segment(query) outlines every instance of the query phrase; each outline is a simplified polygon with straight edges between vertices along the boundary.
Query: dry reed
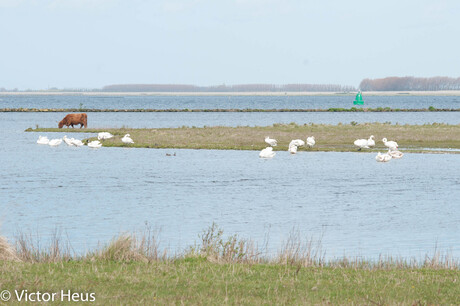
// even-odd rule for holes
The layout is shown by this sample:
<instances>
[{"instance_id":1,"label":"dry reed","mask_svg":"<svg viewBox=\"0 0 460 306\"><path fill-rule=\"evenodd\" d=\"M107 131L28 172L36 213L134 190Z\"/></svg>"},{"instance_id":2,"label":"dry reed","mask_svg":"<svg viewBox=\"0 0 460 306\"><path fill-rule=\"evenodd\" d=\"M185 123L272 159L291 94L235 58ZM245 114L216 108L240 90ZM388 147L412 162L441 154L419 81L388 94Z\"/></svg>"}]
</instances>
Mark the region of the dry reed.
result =
<instances>
[{"instance_id":1,"label":"dry reed","mask_svg":"<svg viewBox=\"0 0 460 306\"><path fill-rule=\"evenodd\" d=\"M199 243L187 249L181 254L170 255L167 249L161 250L157 234L149 230L139 235L129 235L125 234L115 238L107 245L98 250L79 256L72 254L69 242L62 242L61 235L55 231L50 243L44 247L40 245L40 240L28 235L20 234L16 240L16 250L7 242L5 238L0 236L0 260L7 261L20 261L33 263L42 262L90 261L139 262L163 262L181 260L191 258L200 258L209 262L225 264L267 264L306 267L356 268L377 270L400 269L416 269L420 268L460 270L460 261L448 253L444 254L435 249L433 255L426 255L424 260L397 258L390 256L382 256L377 260L368 260L358 257L345 257L338 259L326 260L321 244L321 239L316 240L312 238L307 239L297 230L293 230L274 257L267 256L266 250L262 252L253 241L246 239L241 239L236 235L225 237L223 230L213 223L210 227L202 232Z\"/></svg>"}]
</instances>

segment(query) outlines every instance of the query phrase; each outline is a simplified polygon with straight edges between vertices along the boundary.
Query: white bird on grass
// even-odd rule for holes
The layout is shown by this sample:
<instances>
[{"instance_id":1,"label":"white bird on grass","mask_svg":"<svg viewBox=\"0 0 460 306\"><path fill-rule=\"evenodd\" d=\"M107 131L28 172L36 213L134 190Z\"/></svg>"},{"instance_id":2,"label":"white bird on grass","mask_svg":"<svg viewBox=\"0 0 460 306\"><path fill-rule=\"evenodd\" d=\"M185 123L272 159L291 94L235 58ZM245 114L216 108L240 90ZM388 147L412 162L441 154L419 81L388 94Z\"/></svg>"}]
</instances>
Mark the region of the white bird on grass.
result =
<instances>
[{"instance_id":1,"label":"white bird on grass","mask_svg":"<svg viewBox=\"0 0 460 306\"><path fill-rule=\"evenodd\" d=\"M315 137L313 136L309 136L311 137L307 137L306 144L307 142L307 146L311 148L312 147L315 145Z\"/></svg>"},{"instance_id":2,"label":"white bird on grass","mask_svg":"<svg viewBox=\"0 0 460 306\"><path fill-rule=\"evenodd\" d=\"M298 146L296 147L303 146L305 145L305 143L303 140L299 139L296 139L294 140L293 140L290 142L289 147L293 145Z\"/></svg>"},{"instance_id":3,"label":"white bird on grass","mask_svg":"<svg viewBox=\"0 0 460 306\"><path fill-rule=\"evenodd\" d=\"M126 144L132 144L135 142L130 138L130 134L126 134L122 139L122 142Z\"/></svg>"},{"instance_id":4,"label":"white bird on grass","mask_svg":"<svg viewBox=\"0 0 460 306\"><path fill-rule=\"evenodd\" d=\"M89 146L87 147L94 148L99 148L103 145L97 140L93 140L95 141L92 141L87 144Z\"/></svg>"},{"instance_id":5,"label":"white bird on grass","mask_svg":"<svg viewBox=\"0 0 460 306\"><path fill-rule=\"evenodd\" d=\"M48 145L49 143L49 138L48 140L47 136L39 136L38 141L37 139L37 144L41 144Z\"/></svg>"},{"instance_id":6,"label":"white bird on grass","mask_svg":"<svg viewBox=\"0 0 460 306\"><path fill-rule=\"evenodd\" d=\"M392 158L392 156L386 153L387 154L381 154L379 151L378 154L375 158L377 162L387 162L391 160Z\"/></svg>"},{"instance_id":7,"label":"white bird on grass","mask_svg":"<svg viewBox=\"0 0 460 306\"><path fill-rule=\"evenodd\" d=\"M277 146L277 141L274 139L269 138L269 136L266 136L265 138L265 142L271 146Z\"/></svg>"},{"instance_id":8,"label":"white bird on grass","mask_svg":"<svg viewBox=\"0 0 460 306\"><path fill-rule=\"evenodd\" d=\"M262 158L271 158L275 156L276 154L277 153L273 152L273 148L272 147L268 147L264 149L259 153L259 157Z\"/></svg>"},{"instance_id":9,"label":"white bird on grass","mask_svg":"<svg viewBox=\"0 0 460 306\"><path fill-rule=\"evenodd\" d=\"M369 149L370 146L374 146L375 145L375 141L373 140L374 136L372 134L369 139L358 139L354 141L354 145L359 147L358 151L359 151L364 148Z\"/></svg>"},{"instance_id":10,"label":"white bird on grass","mask_svg":"<svg viewBox=\"0 0 460 306\"><path fill-rule=\"evenodd\" d=\"M375 138L372 134L369 139L367 141L367 146L370 147L374 147L375 145L375 140L374 140Z\"/></svg>"},{"instance_id":11,"label":"white bird on grass","mask_svg":"<svg viewBox=\"0 0 460 306\"><path fill-rule=\"evenodd\" d=\"M62 143L62 139L53 139L51 140L50 140L48 144L51 146L58 146Z\"/></svg>"},{"instance_id":12,"label":"white bird on grass","mask_svg":"<svg viewBox=\"0 0 460 306\"><path fill-rule=\"evenodd\" d=\"M98 134L98 140L102 140L109 139L113 137L114 137L111 133L107 132L101 132L99 133Z\"/></svg>"},{"instance_id":13,"label":"white bird on grass","mask_svg":"<svg viewBox=\"0 0 460 306\"><path fill-rule=\"evenodd\" d=\"M396 151L398 150L398 146L397 142L393 141L387 141L387 139L385 138L383 138L382 141L386 147L387 147L392 151Z\"/></svg>"}]
</instances>

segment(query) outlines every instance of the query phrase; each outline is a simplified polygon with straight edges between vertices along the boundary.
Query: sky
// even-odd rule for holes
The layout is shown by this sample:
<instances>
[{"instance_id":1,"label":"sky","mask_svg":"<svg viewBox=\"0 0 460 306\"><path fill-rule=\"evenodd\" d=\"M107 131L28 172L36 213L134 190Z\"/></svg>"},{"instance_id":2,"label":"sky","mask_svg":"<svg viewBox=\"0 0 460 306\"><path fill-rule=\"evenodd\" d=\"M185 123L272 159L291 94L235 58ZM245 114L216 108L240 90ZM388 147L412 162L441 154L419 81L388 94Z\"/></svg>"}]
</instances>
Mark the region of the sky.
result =
<instances>
[{"instance_id":1,"label":"sky","mask_svg":"<svg viewBox=\"0 0 460 306\"><path fill-rule=\"evenodd\" d=\"M460 1L390 0L383 1L299 0L113 0L0 0L0 88L39 89L56 88L98 88L111 84L190 84L202 86L223 84L227 85L257 83L282 84L302 83L315 84L334 84L358 86L362 79L395 76L431 77L436 76L460 77Z\"/></svg>"}]
</instances>

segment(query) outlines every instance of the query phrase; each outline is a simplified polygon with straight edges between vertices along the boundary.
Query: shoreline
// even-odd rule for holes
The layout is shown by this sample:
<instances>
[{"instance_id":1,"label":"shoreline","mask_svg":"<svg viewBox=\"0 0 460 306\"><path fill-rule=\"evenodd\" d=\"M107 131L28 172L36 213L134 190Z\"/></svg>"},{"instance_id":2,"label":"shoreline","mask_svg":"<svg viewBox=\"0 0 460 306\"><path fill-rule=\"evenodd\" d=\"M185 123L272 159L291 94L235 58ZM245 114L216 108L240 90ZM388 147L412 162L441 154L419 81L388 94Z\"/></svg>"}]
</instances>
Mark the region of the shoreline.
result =
<instances>
[{"instance_id":1,"label":"shoreline","mask_svg":"<svg viewBox=\"0 0 460 306\"><path fill-rule=\"evenodd\" d=\"M105 96L109 97L132 96L351 96L355 96L357 92L356 91L352 92L102 92L93 91L95 92L53 91L7 92L0 92L0 97L6 96ZM454 90L450 91L374 91L362 92L364 96L460 96L460 90Z\"/></svg>"},{"instance_id":2,"label":"shoreline","mask_svg":"<svg viewBox=\"0 0 460 306\"><path fill-rule=\"evenodd\" d=\"M320 241L293 234L274 256L269 256L250 239L245 239L235 235L225 235L222 229L215 224L203 231L199 241L177 254L159 244L162 237L148 229L140 234L126 234L115 237L109 242L80 256L72 253L71 242L55 235L48 244L43 244L25 234L21 234L14 245L0 235L0 272L2 276L1 301L16 303L27 301L20 292L30 295L29 301L46 301L69 302L70 291L80 293L72 295L72 301L90 301L96 305L119 304L241 304L256 305L269 303L282 305L313 304L359 304L399 304L415 304L457 304L460 288L457 284L460 266L459 259L437 250L421 259L384 256L371 260L360 257L343 257L327 260Z\"/></svg>"}]
</instances>

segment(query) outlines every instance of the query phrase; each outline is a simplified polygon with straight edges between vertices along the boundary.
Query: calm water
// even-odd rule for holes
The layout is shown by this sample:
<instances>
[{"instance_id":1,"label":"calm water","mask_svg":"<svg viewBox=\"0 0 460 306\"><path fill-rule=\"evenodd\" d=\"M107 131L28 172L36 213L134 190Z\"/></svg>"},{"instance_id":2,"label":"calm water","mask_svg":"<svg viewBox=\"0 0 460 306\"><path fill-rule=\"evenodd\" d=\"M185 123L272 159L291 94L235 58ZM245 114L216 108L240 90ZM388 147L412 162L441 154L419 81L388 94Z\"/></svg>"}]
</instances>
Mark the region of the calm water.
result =
<instances>
[{"instance_id":1,"label":"calm water","mask_svg":"<svg viewBox=\"0 0 460 306\"><path fill-rule=\"evenodd\" d=\"M294 122L298 124L313 123L335 124L355 121L360 123L369 122L387 122L403 124L430 124L434 122L452 124L460 124L460 112L438 112L384 113L312 113L298 112L288 113L284 112L250 113L206 113L88 113L88 127L93 128L125 127L163 127L194 126L198 127L207 126L267 126L276 123L289 123ZM0 113L0 120L4 122L13 122L21 120L25 128L38 126L43 127L57 127L59 121L67 114L65 113Z\"/></svg>"},{"instance_id":2,"label":"calm water","mask_svg":"<svg viewBox=\"0 0 460 306\"><path fill-rule=\"evenodd\" d=\"M380 254L420 258L438 248L460 258L460 174L460 155L406 154L403 159L384 164L375 162L373 153L318 153L302 152L292 157L286 152L279 152L273 160L260 160L256 151L171 150L104 148L99 149L39 146L35 142L39 134L22 132L33 123L47 125L57 114L0 114L0 128L3 144L0 148L2 164L0 179L0 211L1 233L12 239L18 231L37 234L45 241L57 227L72 241L72 245L78 253L90 249L122 232L143 230L146 223L161 230L162 246L175 250L181 250L197 241L198 234L213 222L217 223L229 234L237 233L242 237L251 238L262 244L265 236L269 233L269 249L274 252L293 228L299 229L304 236L318 238L322 235L322 244L328 258L358 255L375 258ZM179 125L192 125L185 116L179 121L140 120L140 126L152 127ZM130 114L117 114L121 124L137 126ZM63 137L58 133L49 133L48 137ZM175 158L165 155L176 152Z\"/></svg>"},{"instance_id":3,"label":"calm water","mask_svg":"<svg viewBox=\"0 0 460 306\"><path fill-rule=\"evenodd\" d=\"M117 97L97 96L4 96L0 95L0 108L77 108L81 106L85 108L108 109L132 109L143 108L166 109L172 108L205 109L221 108L226 109L230 108L243 109L247 108L264 109L309 109L348 108L353 107L354 96L226 96L121 96ZM460 97L452 96L368 96L364 96L366 105L357 107L368 107L372 108L383 107L412 109L433 107L440 108L460 108Z\"/></svg>"}]
</instances>

